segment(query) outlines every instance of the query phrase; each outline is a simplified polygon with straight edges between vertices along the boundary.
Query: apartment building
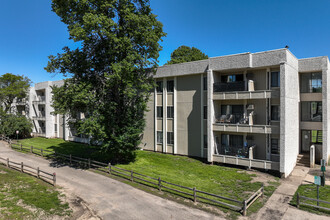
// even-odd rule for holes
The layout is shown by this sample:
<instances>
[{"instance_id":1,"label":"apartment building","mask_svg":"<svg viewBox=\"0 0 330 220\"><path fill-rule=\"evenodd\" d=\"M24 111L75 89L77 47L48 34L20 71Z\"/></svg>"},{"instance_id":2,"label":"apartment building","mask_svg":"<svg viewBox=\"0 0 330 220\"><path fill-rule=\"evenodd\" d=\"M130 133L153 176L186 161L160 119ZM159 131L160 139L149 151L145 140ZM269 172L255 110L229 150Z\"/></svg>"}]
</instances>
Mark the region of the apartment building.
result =
<instances>
[{"instance_id":1,"label":"apartment building","mask_svg":"<svg viewBox=\"0 0 330 220\"><path fill-rule=\"evenodd\" d=\"M61 138L65 140L80 142L85 143L89 143L90 139L81 135L77 135L75 130L66 116L57 114L56 115L52 114L54 110L52 106L52 86L63 86L64 82L63 79L59 81L49 81L37 83L32 87L29 88L28 97L22 100L16 100L13 105L14 106L13 110L20 114L25 115L32 120L33 124L33 130L31 135L34 136L50 138Z\"/></svg>"},{"instance_id":2,"label":"apartment building","mask_svg":"<svg viewBox=\"0 0 330 220\"><path fill-rule=\"evenodd\" d=\"M146 126L142 141L141 148L161 152L206 158L210 162L218 162L278 171L285 177L289 175L295 166L299 154L309 154L311 145L315 145L315 158L317 162L321 159L328 161L330 153L328 142L330 137L328 108L330 104L329 89L328 83L330 78L328 57L318 57L303 59L297 59L287 48L255 53L246 53L210 58L206 60L163 66L159 68L154 76L157 86L151 97L146 115Z\"/></svg>"}]
</instances>

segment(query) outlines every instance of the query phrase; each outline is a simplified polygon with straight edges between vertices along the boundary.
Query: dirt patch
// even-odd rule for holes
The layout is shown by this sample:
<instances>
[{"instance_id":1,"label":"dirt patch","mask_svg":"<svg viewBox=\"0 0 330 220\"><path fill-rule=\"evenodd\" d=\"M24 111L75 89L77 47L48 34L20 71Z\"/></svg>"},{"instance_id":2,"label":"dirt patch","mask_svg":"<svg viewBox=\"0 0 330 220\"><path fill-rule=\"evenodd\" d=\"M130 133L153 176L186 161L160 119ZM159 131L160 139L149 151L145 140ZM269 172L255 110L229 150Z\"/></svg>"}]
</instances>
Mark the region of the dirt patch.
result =
<instances>
[{"instance_id":1,"label":"dirt patch","mask_svg":"<svg viewBox=\"0 0 330 220\"><path fill-rule=\"evenodd\" d=\"M90 208L89 209L89 204L79 197L76 196L63 190L59 190L66 196L61 198L64 200L68 203L72 212L71 216L63 218L64 217L62 217L58 219L77 220L98 220L102 219ZM57 218L54 218L54 220L56 219L57 220Z\"/></svg>"},{"instance_id":2,"label":"dirt patch","mask_svg":"<svg viewBox=\"0 0 330 220\"><path fill-rule=\"evenodd\" d=\"M272 175L271 174L255 171L251 170L253 171L244 171L248 173L248 174L255 175L252 178L252 183L255 182L260 182L264 183L265 186L268 186L269 184L269 182L279 181L281 180L279 180Z\"/></svg>"}]
</instances>

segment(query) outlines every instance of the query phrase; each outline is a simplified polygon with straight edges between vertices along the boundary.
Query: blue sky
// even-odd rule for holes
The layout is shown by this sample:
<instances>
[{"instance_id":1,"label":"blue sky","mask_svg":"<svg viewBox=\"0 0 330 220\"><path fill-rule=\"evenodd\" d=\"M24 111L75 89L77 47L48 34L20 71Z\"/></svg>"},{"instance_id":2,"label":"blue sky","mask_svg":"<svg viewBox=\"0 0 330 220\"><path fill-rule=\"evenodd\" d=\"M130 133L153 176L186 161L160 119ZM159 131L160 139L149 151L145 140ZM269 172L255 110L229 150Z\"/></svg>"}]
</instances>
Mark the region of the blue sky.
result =
<instances>
[{"instance_id":1,"label":"blue sky","mask_svg":"<svg viewBox=\"0 0 330 220\"><path fill-rule=\"evenodd\" d=\"M330 55L330 0L308 1L304 0L196 0L151 0L151 6L164 26L164 30L167 34L162 43L163 49L159 56L160 66L170 59L171 52L181 45L193 46L198 48L211 57L246 52L255 52L281 48L286 45L290 45L290 50L299 58ZM0 75L8 72L27 76L35 83L50 80L58 80L64 78L60 75L53 76L43 69L47 64L49 55L59 53L64 46L74 46L73 42L68 40L69 36L65 25L61 23L59 17L51 11L51 0L2 0L0 10Z\"/></svg>"}]
</instances>

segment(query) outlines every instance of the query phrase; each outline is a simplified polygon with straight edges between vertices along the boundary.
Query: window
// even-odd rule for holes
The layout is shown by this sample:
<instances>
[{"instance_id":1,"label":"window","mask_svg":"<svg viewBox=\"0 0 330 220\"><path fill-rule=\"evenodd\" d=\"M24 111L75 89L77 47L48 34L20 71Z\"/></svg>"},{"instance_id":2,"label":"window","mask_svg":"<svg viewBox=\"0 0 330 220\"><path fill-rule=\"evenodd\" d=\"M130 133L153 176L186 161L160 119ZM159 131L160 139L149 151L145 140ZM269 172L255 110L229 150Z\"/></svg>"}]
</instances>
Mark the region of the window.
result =
<instances>
[{"instance_id":1,"label":"window","mask_svg":"<svg viewBox=\"0 0 330 220\"><path fill-rule=\"evenodd\" d=\"M203 111L203 119L207 119L207 106L204 106Z\"/></svg>"},{"instance_id":2,"label":"window","mask_svg":"<svg viewBox=\"0 0 330 220\"><path fill-rule=\"evenodd\" d=\"M174 132L167 132L167 144L172 145L174 144Z\"/></svg>"},{"instance_id":3,"label":"window","mask_svg":"<svg viewBox=\"0 0 330 220\"><path fill-rule=\"evenodd\" d=\"M157 131L157 144L162 144L163 142L163 132L161 131Z\"/></svg>"},{"instance_id":4,"label":"window","mask_svg":"<svg viewBox=\"0 0 330 220\"><path fill-rule=\"evenodd\" d=\"M167 109L167 118L174 118L174 107L172 106L168 106Z\"/></svg>"},{"instance_id":5,"label":"window","mask_svg":"<svg viewBox=\"0 0 330 220\"><path fill-rule=\"evenodd\" d=\"M322 136L322 130L312 130L311 133L311 144L322 144L323 141Z\"/></svg>"},{"instance_id":6,"label":"window","mask_svg":"<svg viewBox=\"0 0 330 220\"><path fill-rule=\"evenodd\" d=\"M156 82L157 85L156 88L157 93L162 93L163 91L163 82L161 81Z\"/></svg>"},{"instance_id":7,"label":"window","mask_svg":"<svg viewBox=\"0 0 330 220\"><path fill-rule=\"evenodd\" d=\"M163 107L161 106L157 106L157 118L163 118Z\"/></svg>"},{"instance_id":8,"label":"window","mask_svg":"<svg viewBox=\"0 0 330 220\"><path fill-rule=\"evenodd\" d=\"M280 87L280 72L271 72L271 87Z\"/></svg>"},{"instance_id":9,"label":"window","mask_svg":"<svg viewBox=\"0 0 330 220\"><path fill-rule=\"evenodd\" d=\"M280 106L278 105L272 105L271 108L271 120L278 121L280 120Z\"/></svg>"},{"instance_id":10,"label":"window","mask_svg":"<svg viewBox=\"0 0 330 220\"><path fill-rule=\"evenodd\" d=\"M321 93L322 91L322 73L320 72L316 73L304 73L300 74L300 92L303 93Z\"/></svg>"},{"instance_id":11,"label":"window","mask_svg":"<svg viewBox=\"0 0 330 220\"><path fill-rule=\"evenodd\" d=\"M301 121L309 121L318 122L322 122L322 102L301 102Z\"/></svg>"},{"instance_id":12,"label":"window","mask_svg":"<svg viewBox=\"0 0 330 220\"><path fill-rule=\"evenodd\" d=\"M167 92L174 92L174 81L172 80L168 81L167 82Z\"/></svg>"},{"instance_id":13,"label":"window","mask_svg":"<svg viewBox=\"0 0 330 220\"><path fill-rule=\"evenodd\" d=\"M271 142L271 154L280 154L279 142L278 139L273 139L272 137Z\"/></svg>"},{"instance_id":14,"label":"window","mask_svg":"<svg viewBox=\"0 0 330 220\"><path fill-rule=\"evenodd\" d=\"M54 124L54 132L57 132L57 124Z\"/></svg>"},{"instance_id":15,"label":"window","mask_svg":"<svg viewBox=\"0 0 330 220\"><path fill-rule=\"evenodd\" d=\"M207 90L207 78L205 75L203 78L203 90Z\"/></svg>"},{"instance_id":16,"label":"window","mask_svg":"<svg viewBox=\"0 0 330 220\"><path fill-rule=\"evenodd\" d=\"M204 135L204 149L208 148L208 140L207 135Z\"/></svg>"},{"instance_id":17,"label":"window","mask_svg":"<svg viewBox=\"0 0 330 220\"><path fill-rule=\"evenodd\" d=\"M222 75L221 78L221 82L226 82L224 83L230 82L234 82L243 81L244 79L244 78L243 74L238 74L234 75Z\"/></svg>"}]
</instances>

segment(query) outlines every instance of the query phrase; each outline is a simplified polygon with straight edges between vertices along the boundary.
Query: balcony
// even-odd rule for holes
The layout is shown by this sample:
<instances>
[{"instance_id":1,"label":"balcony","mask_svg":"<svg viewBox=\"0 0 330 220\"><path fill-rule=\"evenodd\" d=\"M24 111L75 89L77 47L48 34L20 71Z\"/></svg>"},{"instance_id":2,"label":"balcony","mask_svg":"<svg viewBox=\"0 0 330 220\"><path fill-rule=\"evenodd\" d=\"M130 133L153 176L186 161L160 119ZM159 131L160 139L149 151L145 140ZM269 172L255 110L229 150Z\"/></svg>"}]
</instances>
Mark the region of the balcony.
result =
<instances>
[{"instance_id":1,"label":"balcony","mask_svg":"<svg viewBox=\"0 0 330 220\"><path fill-rule=\"evenodd\" d=\"M215 119L215 123L213 125L213 131L231 132L252 133L271 134L279 134L279 126L261 125L255 125L253 122L254 115L252 111L247 117L245 114L234 114L222 115L218 118Z\"/></svg>"},{"instance_id":2,"label":"balcony","mask_svg":"<svg viewBox=\"0 0 330 220\"><path fill-rule=\"evenodd\" d=\"M40 104L45 103L45 96L36 96L34 101L33 99L33 102L38 102Z\"/></svg>"},{"instance_id":3,"label":"balcony","mask_svg":"<svg viewBox=\"0 0 330 220\"><path fill-rule=\"evenodd\" d=\"M215 154L220 155L226 155L238 157L243 158L253 158L253 150L256 146L255 145L247 146L239 146L223 145L217 145L215 149Z\"/></svg>"},{"instance_id":4,"label":"balcony","mask_svg":"<svg viewBox=\"0 0 330 220\"><path fill-rule=\"evenodd\" d=\"M281 97L280 96L279 91L262 90L258 91L247 91L225 92L219 93L221 92L215 93L213 95L213 100L238 100L257 99L277 98Z\"/></svg>"},{"instance_id":5,"label":"balcony","mask_svg":"<svg viewBox=\"0 0 330 220\"><path fill-rule=\"evenodd\" d=\"M223 92L240 91L245 91L245 81L238 81L234 82L218 82L214 83L213 87L213 91L216 92Z\"/></svg>"},{"instance_id":6,"label":"balcony","mask_svg":"<svg viewBox=\"0 0 330 220\"><path fill-rule=\"evenodd\" d=\"M45 120L45 112L43 112L39 111L36 115L37 116L33 116L33 119L36 120Z\"/></svg>"}]
</instances>

